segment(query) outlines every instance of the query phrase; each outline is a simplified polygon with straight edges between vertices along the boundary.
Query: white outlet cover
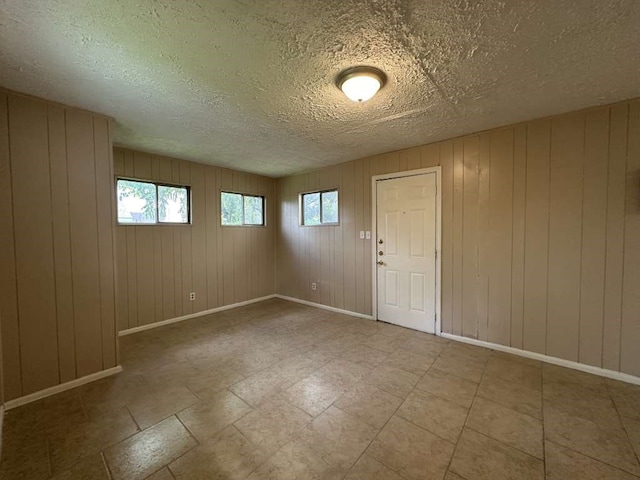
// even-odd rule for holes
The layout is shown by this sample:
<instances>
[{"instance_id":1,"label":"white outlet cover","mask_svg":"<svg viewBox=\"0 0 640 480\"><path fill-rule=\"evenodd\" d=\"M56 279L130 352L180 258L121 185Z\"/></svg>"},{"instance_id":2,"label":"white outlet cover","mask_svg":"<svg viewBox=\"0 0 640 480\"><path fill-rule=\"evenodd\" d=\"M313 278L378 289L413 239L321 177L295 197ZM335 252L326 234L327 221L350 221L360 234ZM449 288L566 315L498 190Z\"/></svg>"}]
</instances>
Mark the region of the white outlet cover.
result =
<instances>
[{"instance_id":1,"label":"white outlet cover","mask_svg":"<svg viewBox=\"0 0 640 480\"><path fill-rule=\"evenodd\" d=\"M366 233L366 239L369 239L367 240L371 239L371 233L372 232L368 231Z\"/></svg>"},{"instance_id":2,"label":"white outlet cover","mask_svg":"<svg viewBox=\"0 0 640 480\"><path fill-rule=\"evenodd\" d=\"M365 233L364 231L360 231L359 234L360 239L364 239L365 237Z\"/></svg>"}]
</instances>

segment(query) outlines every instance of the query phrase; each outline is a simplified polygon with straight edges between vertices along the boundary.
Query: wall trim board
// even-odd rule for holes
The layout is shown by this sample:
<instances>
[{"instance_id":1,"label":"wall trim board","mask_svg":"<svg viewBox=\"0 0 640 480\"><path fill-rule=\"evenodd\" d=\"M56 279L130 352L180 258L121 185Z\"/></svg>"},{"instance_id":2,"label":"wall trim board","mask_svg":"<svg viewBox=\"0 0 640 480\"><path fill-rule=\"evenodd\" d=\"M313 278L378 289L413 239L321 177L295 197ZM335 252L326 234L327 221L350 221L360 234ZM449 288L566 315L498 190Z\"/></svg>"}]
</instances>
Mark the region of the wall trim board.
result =
<instances>
[{"instance_id":1,"label":"wall trim board","mask_svg":"<svg viewBox=\"0 0 640 480\"><path fill-rule=\"evenodd\" d=\"M318 308L359 318L370 320L376 320L373 316L342 309L321 304L292 297L277 294L272 297L277 298Z\"/></svg>"},{"instance_id":2,"label":"wall trim board","mask_svg":"<svg viewBox=\"0 0 640 480\"><path fill-rule=\"evenodd\" d=\"M77 387L122 372L122 366L118 365L118 366L101 371L67 382L24 396L6 402L4 406L4 410L10 410L45 398Z\"/></svg>"},{"instance_id":3,"label":"wall trim board","mask_svg":"<svg viewBox=\"0 0 640 480\"><path fill-rule=\"evenodd\" d=\"M442 332L438 335L444 338L459 342L491 349L539 361L596 375L631 384L640 385L640 377L606 369L546 355L492 343Z\"/></svg>"},{"instance_id":4,"label":"wall trim board","mask_svg":"<svg viewBox=\"0 0 640 480\"><path fill-rule=\"evenodd\" d=\"M231 304L186 315L152 323L145 325L123 330L119 332L119 336L124 336L176 323L203 316L243 306L271 299L278 296L274 294L269 295Z\"/></svg>"}]
</instances>

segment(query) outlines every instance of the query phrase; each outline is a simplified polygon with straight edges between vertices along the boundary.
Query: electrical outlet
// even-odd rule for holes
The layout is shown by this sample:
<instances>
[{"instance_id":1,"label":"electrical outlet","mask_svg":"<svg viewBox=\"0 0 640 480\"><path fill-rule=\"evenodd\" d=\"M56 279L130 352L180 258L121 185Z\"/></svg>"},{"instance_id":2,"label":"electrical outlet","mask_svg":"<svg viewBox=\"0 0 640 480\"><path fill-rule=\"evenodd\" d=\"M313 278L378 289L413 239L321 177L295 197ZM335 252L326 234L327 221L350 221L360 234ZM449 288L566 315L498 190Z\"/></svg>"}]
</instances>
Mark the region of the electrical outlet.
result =
<instances>
[{"instance_id":1,"label":"electrical outlet","mask_svg":"<svg viewBox=\"0 0 640 480\"><path fill-rule=\"evenodd\" d=\"M190 302L191 301L195 301L195 292L191 292L189 295Z\"/></svg>"},{"instance_id":2,"label":"electrical outlet","mask_svg":"<svg viewBox=\"0 0 640 480\"><path fill-rule=\"evenodd\" d=\"M318 290L317 289L317 285L314 281L312 284L311 282L311 289L314 291Z\"/></svg>"},{"instance_id":3,"label":"electrical outlet","mask_svg":"<svg viewBox=\"0 0 640 480\"><path fill-rule=\"evenodd\" d=\"M366 231L366 239L369 240L371 239L371 233L370 231Z\"/></svg>"},{"instance_id":4,"label":"electrical outlet","mask_svg":"<svg viewBox=\"0 0 640 480\"><path fill-rule=\"evenodd\" d=\"M359 238L361 239L365 239L365 233L364 231L360 231L359 234Z\"/></svg>"}]
</instances>

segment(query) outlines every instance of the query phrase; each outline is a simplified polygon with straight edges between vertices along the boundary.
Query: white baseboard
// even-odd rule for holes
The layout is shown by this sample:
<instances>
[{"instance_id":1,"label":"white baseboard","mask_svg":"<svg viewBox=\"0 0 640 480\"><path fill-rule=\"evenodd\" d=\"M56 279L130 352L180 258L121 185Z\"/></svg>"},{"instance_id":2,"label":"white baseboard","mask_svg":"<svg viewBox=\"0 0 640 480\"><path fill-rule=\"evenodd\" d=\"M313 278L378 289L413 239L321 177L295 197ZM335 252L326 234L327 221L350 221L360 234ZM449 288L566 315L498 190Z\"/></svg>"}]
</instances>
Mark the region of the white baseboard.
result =
<instances>
[{"instance_id":1,"label":"white baseboard","mask_svg":"<svg viewBox=\"0 0 640 480\"><path fill-rule=\"evenodd\" d=\"M65 391L121 372L123 367L118 366L98 372L61 384L15 399L6 402L4 406L4 410L9 410Z\"/></svg>"},{"instance_id":2,"label":"white baseboard","mask_svg":"<svg viewBox=\"0 0 640 480\"><path fill-rule=\"evenodd\" d=\"M274 297L289 301L306 305L330 311L343 314L366 319L370 320L374 320L373 316L342 309L300 299L277 294Z\"/></svg>"},{"instance_id":3,"label":"white baseboard","mask_svg":"<svg viewBox=\"0 0 640 480\"><path fill-rule=\"evenodd\" d=\"M270 295L232 304L214 308L195 313L173 318L141 326L120 331L118 336L124 336L172 324L207 315L259 302L274 298L278 295L273 294Z\"/></svg>"},{"instance_id":4,"label":"white baseboard","mask_svg":"<svg viewBox=\"0 0 640 480\"><path fill-rule=\"evenodd\" d=\"M535 360L544 362L600 376L632 384L640 385L640 377L635 376L611 370L601 368L572 361L546 355L488 342L446 333L443 332L439 335L444 338L460 342L504 352Z\"/></svg>"}]
</instances>

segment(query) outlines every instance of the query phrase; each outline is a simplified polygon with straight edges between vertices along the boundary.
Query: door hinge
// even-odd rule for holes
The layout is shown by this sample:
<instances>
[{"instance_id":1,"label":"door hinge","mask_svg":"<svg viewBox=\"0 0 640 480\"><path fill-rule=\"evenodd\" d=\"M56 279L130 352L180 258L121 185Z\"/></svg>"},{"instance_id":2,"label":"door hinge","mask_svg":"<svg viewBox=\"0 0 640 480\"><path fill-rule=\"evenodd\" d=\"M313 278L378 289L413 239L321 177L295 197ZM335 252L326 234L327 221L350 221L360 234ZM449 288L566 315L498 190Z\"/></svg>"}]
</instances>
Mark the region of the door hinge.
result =
<instances>
[{"instance_id":1,"label":"door hinge","mask_svg":"<svg viewBox=\"0 0 640 480\"><path fill-rule=\"evenodd\" d=\"M434 320L436 324L437 322L437 313L434 314Z\"/></svg>"},{"instance_id":2,"label":"door hinge","mask_svg":"<svg viewBox=\"0 0 640 480\"><path fill-rule=\"evenodd\" d=\"M435 254L435 258L437 261L438 256L438 252L436 249Z\"/></svg>"}]
</instances>

